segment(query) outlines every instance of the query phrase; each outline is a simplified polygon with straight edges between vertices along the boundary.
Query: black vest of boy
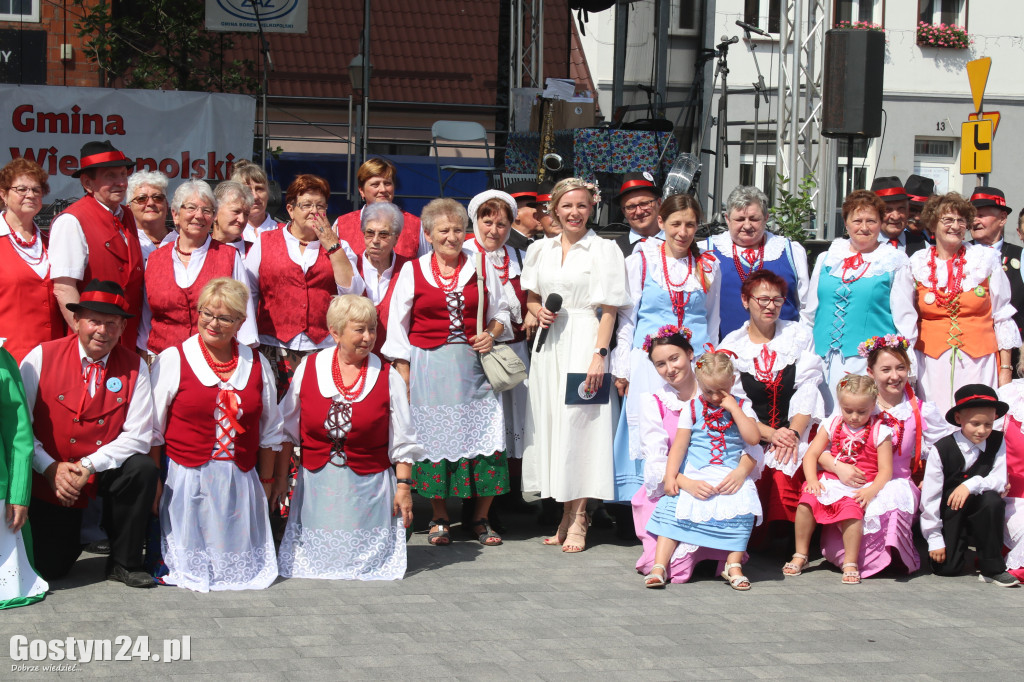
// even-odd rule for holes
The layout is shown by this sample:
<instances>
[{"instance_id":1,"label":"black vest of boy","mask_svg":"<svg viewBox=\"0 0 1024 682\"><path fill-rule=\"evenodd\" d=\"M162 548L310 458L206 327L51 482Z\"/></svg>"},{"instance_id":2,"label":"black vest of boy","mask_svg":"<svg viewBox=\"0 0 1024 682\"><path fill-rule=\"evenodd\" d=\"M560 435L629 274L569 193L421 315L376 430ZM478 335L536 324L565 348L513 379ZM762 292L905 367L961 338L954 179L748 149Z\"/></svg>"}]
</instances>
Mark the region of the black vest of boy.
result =
<instances>
[{"instance_id":1,"label":"black vest of boy","mask_svg":"<svg viewBox=\"0 0 1024 682\"><path fill-rule=\"evenodd\" d=\"M972 466L965 471L965 460L953 434L947 435L934 444L942 462L944 479L943 484L943 502L947 499L954 489L969 479L976 476L987 476L992 470L996 455L1003 442L1004 433L1000 431L993 431L986 442L986 446Z\"/></svg>"}]
</instances>

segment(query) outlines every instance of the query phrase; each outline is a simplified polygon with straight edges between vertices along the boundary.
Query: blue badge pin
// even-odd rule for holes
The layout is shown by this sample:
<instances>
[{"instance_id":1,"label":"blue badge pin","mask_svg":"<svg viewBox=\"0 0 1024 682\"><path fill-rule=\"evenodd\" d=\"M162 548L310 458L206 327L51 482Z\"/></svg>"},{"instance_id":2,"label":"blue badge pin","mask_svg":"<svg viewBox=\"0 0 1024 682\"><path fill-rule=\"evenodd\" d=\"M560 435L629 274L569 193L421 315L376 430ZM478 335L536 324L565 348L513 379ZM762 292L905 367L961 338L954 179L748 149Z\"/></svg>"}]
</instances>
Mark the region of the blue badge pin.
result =
<instances>
[{"instance_id":1,"label":"blue badge pin","mask_svg":"<svg viewBox=\"0 0 1024 682\"><path fill-rule=\"evenodd\" d=\"M106 387L108 391L115 393L121 390L123 385L121 380L117 377L112 377L107 379L106 383Z\"/></svg>"}]
</instances>

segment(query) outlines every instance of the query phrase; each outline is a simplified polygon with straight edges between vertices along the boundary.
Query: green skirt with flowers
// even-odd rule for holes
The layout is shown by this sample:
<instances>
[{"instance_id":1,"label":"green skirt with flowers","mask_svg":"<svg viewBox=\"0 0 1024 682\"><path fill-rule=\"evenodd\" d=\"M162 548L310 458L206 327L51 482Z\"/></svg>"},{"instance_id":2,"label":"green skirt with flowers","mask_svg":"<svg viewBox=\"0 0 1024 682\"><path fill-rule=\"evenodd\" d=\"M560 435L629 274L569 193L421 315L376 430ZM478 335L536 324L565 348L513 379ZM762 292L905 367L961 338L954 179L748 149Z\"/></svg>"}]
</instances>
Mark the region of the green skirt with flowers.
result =
<instances>
[{"instance_id":1,"label":"green skirt with flowers","mask_svg":"<svg viewBox=\"0 0 1024 682\"><path fill-rule=\"evenodd\" d=\"M417 461L413 468L413 477L417 493L426 499L435 499L485 497L505 494L509 488L509 472L506 456L502 451L489 456L480 456L452 461L443 460L436 462L425 460Z\"/></svg>"}]
</instances>

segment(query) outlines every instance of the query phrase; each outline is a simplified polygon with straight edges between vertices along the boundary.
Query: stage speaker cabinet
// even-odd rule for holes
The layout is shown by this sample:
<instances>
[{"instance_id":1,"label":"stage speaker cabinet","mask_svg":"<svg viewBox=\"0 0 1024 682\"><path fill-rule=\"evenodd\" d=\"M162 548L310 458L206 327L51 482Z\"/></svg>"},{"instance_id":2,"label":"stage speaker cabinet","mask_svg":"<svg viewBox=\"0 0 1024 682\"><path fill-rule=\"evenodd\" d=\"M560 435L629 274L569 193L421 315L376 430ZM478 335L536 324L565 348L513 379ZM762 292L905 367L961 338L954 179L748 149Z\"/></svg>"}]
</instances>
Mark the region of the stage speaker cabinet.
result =
<instances>
[{"instance_id":1,"label":"stage speaker cabinet","mask_svg":"<svg viewBox=\"0 0 1024 682\"><path fill-rule=\"evenodd\" d=\"M862 138L875 138L881 135L885 43L884 34L879 31L856 29L833 29L826 32L823 92L823 119L822 134L827 137L847 138L852 136Z\"/></svg>"}]
</instances>

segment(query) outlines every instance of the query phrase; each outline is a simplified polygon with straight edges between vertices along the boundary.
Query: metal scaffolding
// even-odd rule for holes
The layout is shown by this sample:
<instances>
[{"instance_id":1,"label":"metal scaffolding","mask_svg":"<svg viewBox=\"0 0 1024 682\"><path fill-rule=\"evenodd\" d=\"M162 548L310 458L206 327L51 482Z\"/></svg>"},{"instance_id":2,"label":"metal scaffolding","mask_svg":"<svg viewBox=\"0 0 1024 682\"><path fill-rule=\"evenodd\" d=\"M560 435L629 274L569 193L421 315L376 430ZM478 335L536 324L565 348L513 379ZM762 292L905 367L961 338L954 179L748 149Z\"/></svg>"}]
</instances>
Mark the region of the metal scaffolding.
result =
<instances>
[{"instance_id":1,"label":"metal scaffolding","mask_svg":"<svg viewBox=\"0 0 1024 682\"><path fill-rule=\"evenodd\" d=\"M834 174L836 150L832 141L822 136L822 93L825 32L829 27L832 14L832 0L786 0L780 30L780 43L779 114L777 130L777 160L779 172L788 179L788 183L779 187L795 193L803 176L813 175L817 182L814 199L817 218L814 226L819 238L825 237L825 222L830 222L835 204L835 185Z\"/></svg>"},{"instance_id":2,"label":"metal scaffolding","mask_svg":"<svg viewBox=\"0 0 1024 682\"><path fill-rule=\"evenodd\" d=\"M510 24L512 28L510 39L511 43L509 52L511 60L510 70L511 74L510 88L529 87L543 88L543 52L544 48L543 27L544 13L543 0L510 0Z\"/></svg>"}]
</instances>

